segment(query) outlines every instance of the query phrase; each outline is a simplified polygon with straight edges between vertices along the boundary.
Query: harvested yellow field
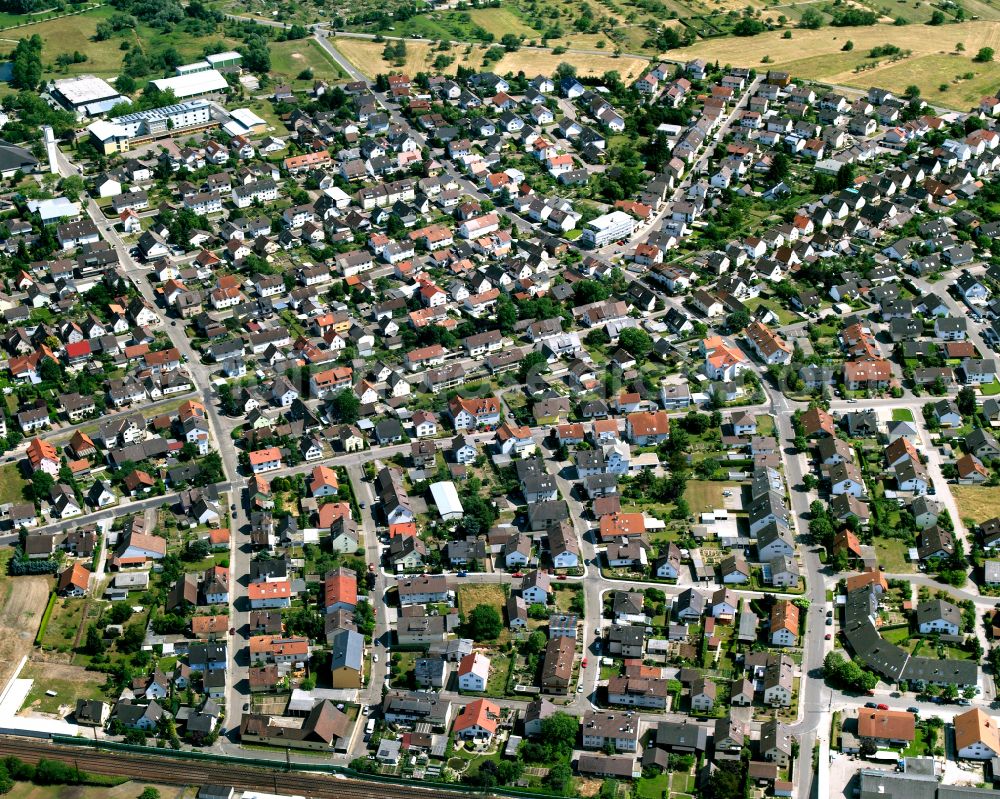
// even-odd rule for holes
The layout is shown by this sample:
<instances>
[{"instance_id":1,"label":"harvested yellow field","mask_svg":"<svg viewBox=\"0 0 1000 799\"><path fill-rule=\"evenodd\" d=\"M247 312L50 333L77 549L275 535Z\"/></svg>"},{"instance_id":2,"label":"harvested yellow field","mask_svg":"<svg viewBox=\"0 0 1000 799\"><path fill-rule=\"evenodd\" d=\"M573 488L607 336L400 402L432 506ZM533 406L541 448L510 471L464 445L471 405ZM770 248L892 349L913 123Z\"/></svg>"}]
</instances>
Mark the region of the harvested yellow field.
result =
<instances>
[{"instance_id":1,"label":"harvested yellow field","mask_svg":"<svg viewBox=\"0 0 1000 799\"><path fill-rule=\"evenodd\" d=\"M569 51L558 56L547 50L521 48L518 52L506 54L498 63L496 70L499 74L522 71L529 75L541 74L552 74L560 63L565 62L576 67L579 75L583 76L594 75L599 76L609 71L617 71L625 83L639 78L650 64L647 59L628 56L616 58L612 55L607 56Z\"/></svg>"},{"instance_id":2,"label":"harvested yellow field","mask_svg":"<svg viewBox=\"0 0 1000 799\"><path fill-rule=\"evenodd\" d=\"M949 488L961 512L964 519L971 519L977 524L1000 515L1000 487L951 485Z\"/></svg>"},{"instance_id":3,"label":"harvested yellow field","mask_svg":"<svg viewBox=\"0 0 1000 799\"><path fill-rule=\"evenodd\" d=\"M985 22L981 21L936 27L916 24L904 26L875 26L848 28L825 27L818 30L795 29L791 39L783 39L781 31L772 31L756 36L742 38L734 37L701 41L689 47L671 51L669 57L679 60L701 57L722 63L758 67L766 54L771 60L767 66L778 68L785 64L821 55L838 53L847 39L854 42L854 52L864 54L875 46L890 43L913 52L915 56L950 53L958 42L964 43L967 55L972 56L983 46L1000 48L1000 22Z\"/></svg>"},{"instance_id":4,"label":"harvested yellow field","mask_svg":"<svg viewBox=\"0 0 1000 799\"><path fill-rule=\"evenodd\" d=\"M562 61L574 65L580 75L601 75L609 71L618 71L624 81L635 80L650 63L645 59L627 56L601 55L568 51L557 56L547 49L523 48L515 52L507 54L491 68L499 74L522 71L531 76L540 73L551 74ZM403 66L398 68L382 59L384 44L366 40L339 37L331 42L348 60L369 77L399 69L412 74L430 69L436 57L442 53L428 42L407 41L407 57ZM481 46L458 45L443 53L456 59L444 72L453 74L459 65L474 68L480 68L486 48Z\"/></svg>"},{"instance_id":5,"label":"harvested yellow field","mask_svg":"<svg viewBox=\"0 0 1000 799\"><path fill-rule=\"evenodd\" d=\"M979 64L958 55L930 55L901 62L856 75L844 74L833 78L834 82L848 85L862 84L867 77L869 82L902 94L911 83L920 86L929 102L961 110L965 110L977 104L983 96L995 93L1000 83L1000 63ZM945 92L940 90L941 85L947 85ZM972 78L963 77L971 72Z\"/></svg>"},{"instance_id":6,"label":"harvested yellow field","mask_svg":"<svg viewBox=\"0 0 1000 799\"><path fill-rule=\"evenodd\" d=\"M792 39L784 39L779 30L752 37L707 40L669 53L669 57L682 60L700 57L726 64L765 68L787 69L793 75L862 89L875 85L901 90L914 83L921 87L925 98L946 106L965 108L982 93L979 88L996 86L994 65L976 65L971 59L982 46L1000 49L1000 21L979 21L932 28L921 24L848 28L827 27L817 30L794 30ZM854 73L854 66L870 60L867 54L872 48L887 43L912 51L911 57L895 63L883 58L877 68ZM938 92L938 86L966 72L977 73L972 81L960 81L944 92ZM850 39L855 45L851 52L842 52L843 44ZM964 54L954 54L957 43L964 44ZM765 65L762 60L766 55L770 59Z\"/></svg>"}]
</instances>

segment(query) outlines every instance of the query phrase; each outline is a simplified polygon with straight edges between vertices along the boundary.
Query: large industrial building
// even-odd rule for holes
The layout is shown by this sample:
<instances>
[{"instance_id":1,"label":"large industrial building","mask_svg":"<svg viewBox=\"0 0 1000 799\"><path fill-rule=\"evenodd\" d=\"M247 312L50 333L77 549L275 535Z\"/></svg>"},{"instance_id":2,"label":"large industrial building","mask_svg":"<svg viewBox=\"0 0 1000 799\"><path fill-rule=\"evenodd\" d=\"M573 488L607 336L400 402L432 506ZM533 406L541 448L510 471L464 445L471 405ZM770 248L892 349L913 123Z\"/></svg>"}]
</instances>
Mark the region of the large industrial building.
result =
<instances>
[{"instance_id":1,"label":"large industrial building","mask_svg":"<svg viewBox=\"0 0 1000 799\"><path fill-rule=\"evenodd\" d=\"M136 140L144 140L181 133L189 130L217 125L219 121L214 117L212 104L204 100L193 100L187 102L130 114L107 121L100 120L87 127L92 143L101 152L108 154L127 151Z\"/></svg>"},{"instance_id":2,"label":"large industrial building","mask_svg":"<svg viewBox=\"0 0 1000 799\"><path fill-rule=\"evenodd\" d=\"M193 74L210 70L227 71L240 71L242 57L240 53L233 51L229 51L208 56L203 60L179 66L176 69L177 75Z\"/></svg>"},{"instance_id":3,"label":"large industrial building","mask_svg":"<svg viewBox=\"0 0 1000 799\"><path fill-rule=\"evenodd\" d=\"M162 91L170 90L178 100L182 100L227 91L228 84L224 76L217 69L209 69L203 71L193 72L169 78L153 80L152 84Z\"/></svg>"},{"instance_id":4,"label":"large industrial building","mask_svg":"<svg viewBox=\"0 0 1000 799\"><path fill-rule=\"evenodd\" d=\"M98 116L107 112L118 103L131 101L122 95L103 79L90 75L55 80L49 84L49 94L66 109L75 112L80 116Z\"/></svg>"}]
</instances>

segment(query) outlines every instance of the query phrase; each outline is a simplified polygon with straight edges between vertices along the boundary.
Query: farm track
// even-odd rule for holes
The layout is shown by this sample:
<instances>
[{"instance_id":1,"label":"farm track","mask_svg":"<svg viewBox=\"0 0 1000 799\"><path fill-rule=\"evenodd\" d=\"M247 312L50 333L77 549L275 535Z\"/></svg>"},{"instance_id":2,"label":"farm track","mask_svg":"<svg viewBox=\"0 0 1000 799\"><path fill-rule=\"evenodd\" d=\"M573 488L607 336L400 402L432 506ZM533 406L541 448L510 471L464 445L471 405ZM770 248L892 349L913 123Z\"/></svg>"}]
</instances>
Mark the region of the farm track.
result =
<instances>
[{"instance_id":1,"label":"farm track","mask_svg":"<svg viewBox=\"0 0 1000 799\"><path fill-rule=\"evenodd\" d=\"M416 790L421 790L421 796L451 798L467 795L433 789L421 789L418 784L410 786L336 778L330 775L286 771L282 768L271 769L254 766L241 766L236 759L230 764L202 762L118 752L102 752L83 747L64 747L47 742L0 736L0 756L15 756L28 762L36 762L42 758L56 760L77 766L81 770L95 774L123 776L132 779L154 783L183 785L226 784L238 789L301 795L315 799L371 799L378 796L387 799L410 799Z\"/></svg>"}]
</instances>

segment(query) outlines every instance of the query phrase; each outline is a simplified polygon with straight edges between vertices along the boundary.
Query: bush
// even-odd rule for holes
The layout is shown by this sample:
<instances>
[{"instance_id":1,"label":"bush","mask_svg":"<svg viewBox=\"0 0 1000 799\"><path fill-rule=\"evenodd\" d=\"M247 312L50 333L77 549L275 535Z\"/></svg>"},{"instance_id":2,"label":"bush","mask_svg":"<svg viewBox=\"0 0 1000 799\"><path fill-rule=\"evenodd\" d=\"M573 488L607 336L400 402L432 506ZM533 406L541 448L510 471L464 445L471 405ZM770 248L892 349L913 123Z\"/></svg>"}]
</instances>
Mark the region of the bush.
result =
<instances>
[{"instance_id":1,"label":"bush","mask_svg":"<svg viewBox=\"0 0 1000 799\"><path fill-rule=\"evenodd\" d=\"M995 53L994 49L990 47L983 47L977 53L973 60L979 63L988 63L993 61Z\"/></svg>"},{"instance_id":2,"label":"bush","mask_svg":"<svg viewBox=\"0 0 1000 799\"><path fill-rule=\"evenodd\" d=\"M34 642L36 646L40 645L45 633L53 611L56 599L56 595L54 592L50 594L49 600L42 617Z\"/></svg>"}]
</instances>

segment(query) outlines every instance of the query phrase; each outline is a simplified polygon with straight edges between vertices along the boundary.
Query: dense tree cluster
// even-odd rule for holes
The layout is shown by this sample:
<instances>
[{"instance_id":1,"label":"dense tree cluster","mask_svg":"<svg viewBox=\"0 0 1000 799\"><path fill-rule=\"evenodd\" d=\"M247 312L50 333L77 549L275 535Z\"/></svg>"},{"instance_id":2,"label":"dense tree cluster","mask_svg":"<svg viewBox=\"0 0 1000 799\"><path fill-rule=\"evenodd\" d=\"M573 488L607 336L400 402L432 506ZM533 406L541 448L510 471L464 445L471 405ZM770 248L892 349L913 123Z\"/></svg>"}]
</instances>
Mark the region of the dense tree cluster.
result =
<instances>
[{"instance_id":1,"label":"dense tree cluster","mask_svg":"<svg viewBox=\"0 0 1000 799\"><path fill-rule=\"evenodd\" d=\"M877 676L873 673L864 669L858 663L845 659L839 652L829 652L824 660L823 669L824 679L833 686L843 689L862 692L874 689L878 682Z\"/></svg>"}]
</instances>

